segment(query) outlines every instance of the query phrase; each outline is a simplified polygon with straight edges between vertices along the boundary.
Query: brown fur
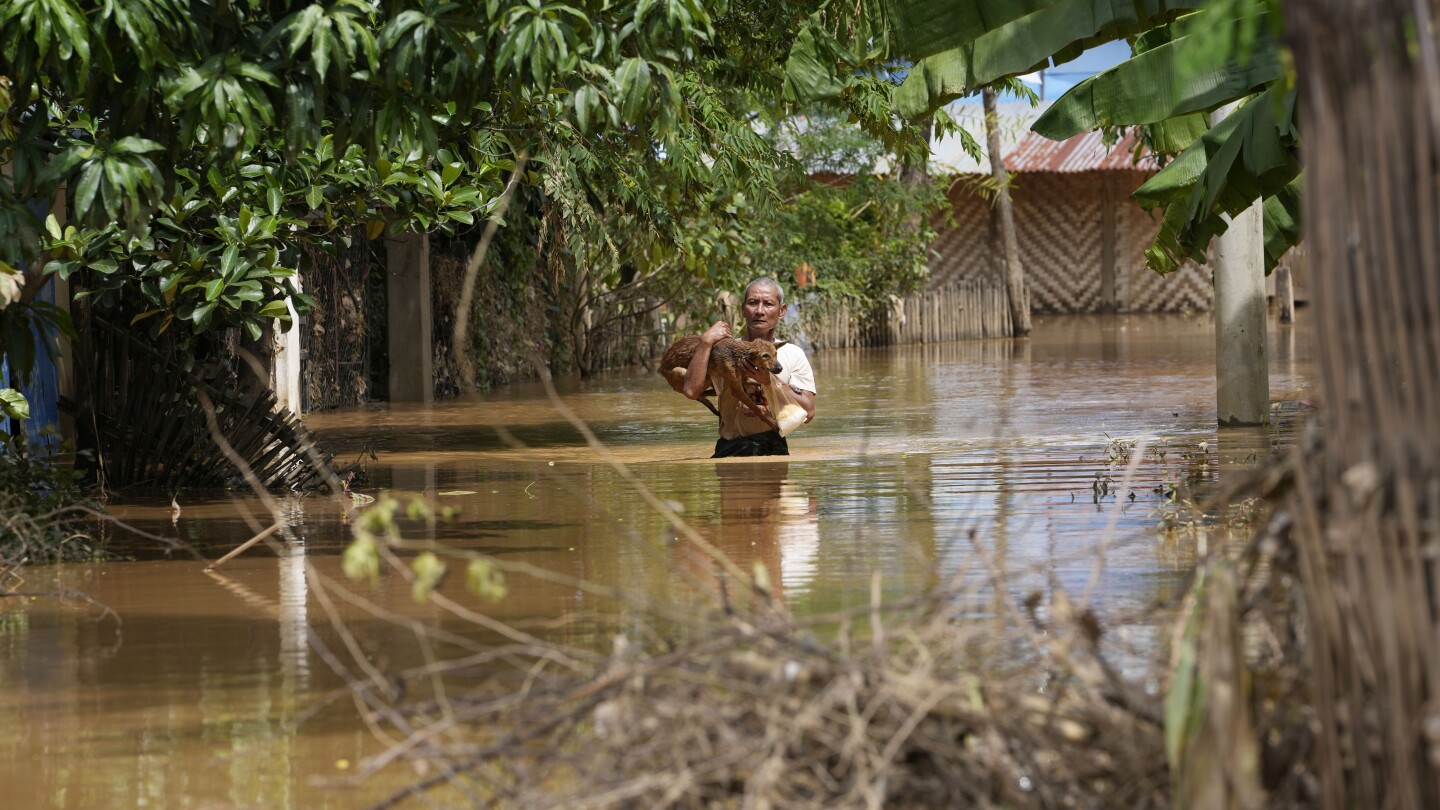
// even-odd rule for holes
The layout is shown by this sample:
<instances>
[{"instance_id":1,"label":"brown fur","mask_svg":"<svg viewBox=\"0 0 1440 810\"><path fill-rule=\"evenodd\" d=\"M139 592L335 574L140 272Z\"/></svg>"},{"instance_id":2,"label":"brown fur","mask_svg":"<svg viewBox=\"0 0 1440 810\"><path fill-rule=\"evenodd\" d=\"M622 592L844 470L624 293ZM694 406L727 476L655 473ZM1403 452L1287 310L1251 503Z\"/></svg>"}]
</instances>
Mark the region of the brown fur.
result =
<instances>
[{"instance_id":1,"label":"brown fur","mask_svg":"<svg viewBox=\"0 0 1440 810\"><path fill-rule=\"evenodd\" d=\"M762 410L751 397L744 384L745 378L752 378L757 369L766 368L774 375L783 370L777 359L778 348L783 344L773 344L765 340L743 341L732 338L724 338L712 346L709 358L710 382L698 400L718 416L718 408L707 398L716 392L715 379L723 379L726 385L736 392L739 399L771 426L778 430L778 424L770 413ZM664 353L660 366L660 372L677 392L684 393L684 386L689 366L700 343L700 336L692 335L677 339Z\"/></svg>"}]
</instances>

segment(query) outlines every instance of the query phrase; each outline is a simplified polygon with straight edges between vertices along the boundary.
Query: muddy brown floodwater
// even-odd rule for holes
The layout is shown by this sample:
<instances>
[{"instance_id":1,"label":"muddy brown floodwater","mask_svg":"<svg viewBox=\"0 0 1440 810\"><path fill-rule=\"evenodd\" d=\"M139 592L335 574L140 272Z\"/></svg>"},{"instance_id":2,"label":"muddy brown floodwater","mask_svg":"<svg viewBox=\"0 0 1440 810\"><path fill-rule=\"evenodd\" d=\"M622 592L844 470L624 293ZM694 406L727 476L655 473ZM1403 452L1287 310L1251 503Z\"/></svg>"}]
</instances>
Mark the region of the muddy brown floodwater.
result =
<instances>
[{"instance_id":1,"label":"muddy brown floodwater","mask_svg":"<svg viewBox=\"0 0 1440 810\"><path fill-rule=\"evenodd\" d=\"M683 508L683 517L748 571L762 567L792 611L816 612L867 600L873 570L890 598L966 577L983 580L972 536L1008 571L1007 587L1019 590L1055 584L1092 596L1122 637L1144 648L1154 629L1133 617L1177 594L1200 543L1223 542L1219 529L1156 534L1170 486L1204 490L1282 446L1308 410L1313 368L1305 327L1271 327L1273 428L1218 431L1214 425L1213 330L1207 316L1038 317L1033 338L818 353L819 418L792 435L789 460L711 462L714 423L702 406L679 397L656 375L638 370L558 383L564 401L646 488ZM485 633L429 605L417 605L399 578L351 587L379 609L317 595L313 583L337 579L349 528L335 500L282 497L294 537L276 552L260 547L212 576L194 559L107 527L120 561L24 569L23 591L84 593L94 602L52 596L0 603L0 808L349 808L363 806L416 774L396 767L355 786L346 781L361 761L382 749L316 650L335 643L334 621L342 620L375 666L388 672L423 660L409 622L430 623L484 641ZM460 510L459 518L423 535L595 582L640 589L660 603L697 603L715 574L675 539L638 493L554 408L539 385L517 385L474 400L329 412L306 417L339 460L366 459L365 493L411 491ZM536 633L578 645L599 645L640 619L574 588L511 576L507 598L493 604L467 594L458 575L441 585L446 596ZM179 538L212 560L253 534L265 512L254 497L182 492L173 519L167 494L118 496L109 506L114 515L154 534ZM1139 459L1127 485L1126 454ZM1143 453L1123 444L1145 439Z\"/></svg>"}]
</instances>

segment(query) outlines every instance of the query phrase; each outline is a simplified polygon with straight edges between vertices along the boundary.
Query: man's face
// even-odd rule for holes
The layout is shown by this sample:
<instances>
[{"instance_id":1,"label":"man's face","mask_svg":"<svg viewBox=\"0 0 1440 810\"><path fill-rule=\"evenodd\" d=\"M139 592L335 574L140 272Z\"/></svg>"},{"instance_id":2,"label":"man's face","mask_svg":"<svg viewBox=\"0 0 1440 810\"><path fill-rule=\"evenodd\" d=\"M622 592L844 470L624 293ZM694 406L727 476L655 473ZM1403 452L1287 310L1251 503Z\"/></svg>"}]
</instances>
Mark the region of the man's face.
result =
<instances>
[{"instance_id":1,"label":"man's face","mask_svg":"<svg viewBox=\"0 0 1440 810\"><path fill-rule=\"evenodd\" d=\"M776 328L783 310L778 289L767 285L754 285L748 291L742 306L742 310L750 337L771 336Z\"/></svg>"}]
</instances>

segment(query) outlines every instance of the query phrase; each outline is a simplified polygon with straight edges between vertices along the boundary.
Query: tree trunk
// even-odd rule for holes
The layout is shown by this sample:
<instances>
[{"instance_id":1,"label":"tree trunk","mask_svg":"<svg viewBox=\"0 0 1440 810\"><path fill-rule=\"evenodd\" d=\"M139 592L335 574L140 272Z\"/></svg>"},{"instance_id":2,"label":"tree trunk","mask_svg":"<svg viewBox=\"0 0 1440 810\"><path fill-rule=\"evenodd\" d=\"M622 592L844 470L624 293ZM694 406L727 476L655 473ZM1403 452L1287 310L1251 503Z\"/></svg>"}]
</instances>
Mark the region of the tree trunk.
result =
<instances>
[{"instance_id":1,"label":"tree trunk","mask_svg":"<svg viewBox=\"0 0 1440 810\"><path fill-rule=\"evenodd\" d=\"M931 178L928 172L928 154L918 160L907 160L901 163L899 178L903 183L913 186L931 182ZM916 124L920 130L924 140L928 145L932 137L934 121L933 115L925 117L925 120Z\"/></svg>"},{"instance_id":2,"label":"tree trunk","mask_svg":"<svg viewBox=\"0 0 1440 810\"><path fill-rule=\"evenodd\" d=\"M1304 208L1320 383L1319 442L1301 457L1287 509L1293 517L1316 722L1314 774L1319 778L1322 807L1440 807L1440 577L1433 550L1440 546L1440 196L1435 167L1440 164L1440 60L1436 24L1440 0L1311 0L1285 5L1287 35L1295 52L1305 176Z\"/></svg>"},{"instance_id":3,"label":"tree trunk","mask_svg":"<svg viewBox=\"0 0 1440 810\"><path fill-rule=\"evenodd\" d=\"M1100 312L1113 313L1119 310L1117 285L1118 243L1117 210L1118 206L1114 173L1104 171L1102 183L1101 226Z\"/></svg>"},{"instance_id":4,"label":"tree trunk","mask_svg":"<svg viewBox=\"0 0 1440 810\"><path fill-rule=\"evenodd\" d=\"M434 392L432 314L430 268L430 242L428 234L408 233L385 239L388 300L388 347L389 369L388 391L391 402L432 402Z\"/></svg>"},{"instance_id":5,"label":"tree trunk","mask_svg":"<svg viewBox=\"0 0 1440 810\"><path fill-rule=\"evenodd\" d=\"M1004 166L997 110L996 91L987 87L983 92L987 143L993 178L997 187L995 203L1000 223L1001 253L1004 257L1005 279L1014 337L1028 336L1031 327L1029 292L1020 260L1007 172Z\"/></svg>"}]
</instances>

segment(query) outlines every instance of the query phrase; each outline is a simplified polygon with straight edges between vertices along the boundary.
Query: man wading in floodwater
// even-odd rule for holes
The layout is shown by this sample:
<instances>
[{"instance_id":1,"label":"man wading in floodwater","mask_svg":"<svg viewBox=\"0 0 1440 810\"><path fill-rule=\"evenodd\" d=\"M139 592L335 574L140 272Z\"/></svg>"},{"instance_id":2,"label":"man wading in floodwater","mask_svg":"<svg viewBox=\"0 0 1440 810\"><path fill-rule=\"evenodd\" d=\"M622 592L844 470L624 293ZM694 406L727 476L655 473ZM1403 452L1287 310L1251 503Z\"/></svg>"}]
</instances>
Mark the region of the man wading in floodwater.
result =
<instances>
[{"instance_id":1,"label":"man wading in floodwater","mask_svg":"<svg viewBox=\"0 0 1440 810\"><path fill-rule=\"evenodd\" d=\"M722 387L717 392L720 436L713 457L788 455L788 445L785 438L739 400L735 392ZM783 294L777 282L767 277L753 280L746 288L743 296L742 313L746 323L746 339L774 341L776 327L784 311ZM777 350L776 359L783 370L776 376L781 384L776 390L804 409L807 424L814 416L815 382L813 372L804 351L794 344L785 344ZM709 360L712 347L720 340L732 336L729 324L719 320L702 335L686 374L683 394L693 400L698 400L709 382ZM755 402L772 414L778 407L752 394ZM765 369L758 369L755 376L769 374Z\"/></svg>"}]
</instances>

